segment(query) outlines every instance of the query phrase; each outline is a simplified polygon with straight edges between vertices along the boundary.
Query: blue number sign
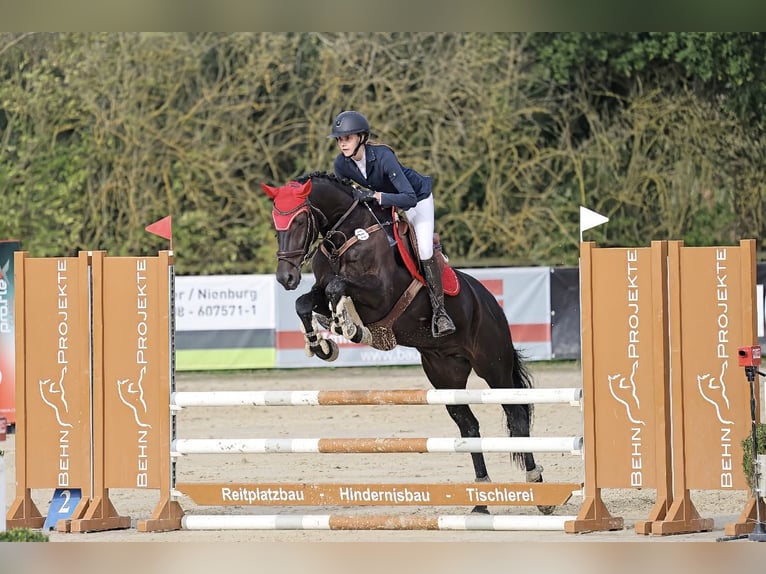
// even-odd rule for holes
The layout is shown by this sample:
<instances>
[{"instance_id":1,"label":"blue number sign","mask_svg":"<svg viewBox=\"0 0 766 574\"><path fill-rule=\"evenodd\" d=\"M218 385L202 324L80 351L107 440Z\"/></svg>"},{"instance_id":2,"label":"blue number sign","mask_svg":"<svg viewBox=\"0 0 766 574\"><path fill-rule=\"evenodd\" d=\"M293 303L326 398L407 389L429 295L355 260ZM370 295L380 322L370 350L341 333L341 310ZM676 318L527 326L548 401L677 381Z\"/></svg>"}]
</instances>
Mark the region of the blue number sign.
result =
<instances>
[{"instance_id":1,"label":"blue number sign","mask_svg":"<svg viewBox=\"0 0 766 574\"><path fill-rule=\"evenodd\" d=\"M71 517L81 498L81 489L56 489L53 496L45 523L43 527L44 531L54 530L58 520L67 519Z\"/></svg>"}]
</instances>

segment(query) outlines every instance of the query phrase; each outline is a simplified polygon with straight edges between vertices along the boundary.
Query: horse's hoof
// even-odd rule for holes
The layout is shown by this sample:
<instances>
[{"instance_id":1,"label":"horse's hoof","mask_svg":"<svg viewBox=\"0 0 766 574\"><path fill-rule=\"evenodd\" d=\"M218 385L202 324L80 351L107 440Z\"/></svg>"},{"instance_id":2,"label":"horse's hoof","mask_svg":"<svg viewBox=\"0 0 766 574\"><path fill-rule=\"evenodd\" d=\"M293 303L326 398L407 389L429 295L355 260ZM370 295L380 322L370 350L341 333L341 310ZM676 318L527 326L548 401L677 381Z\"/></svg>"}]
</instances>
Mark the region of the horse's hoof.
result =
<instances>
[{"instance_id":1,"label":"horse's hoof","mask_svg":"<svg viewBox=\"0 0 766 574\"><path fill-rule=\"evenodd\" d=\"M487 506L475 506L472 510L471 512L473 513L489 515L490 513Z\"/></svg>"},{"instance_id":2,"label":"horse's hoof","mask_svg":"<svg viewBox=\"0 0 766 574\"><path fill-rule=\"evenodd\" d=\"M539 482L543 482L542 473L544 469L543 469L542 465L537 464L532 470L526 472L526 481L534 483Z\"/></svg>"},{"instance_id":3,"label":"horse's hoof","mask_svg":"<svg viewBox=\"0 0 766 574\"><path fill-rule=\"evenodd\" d=\"M325 339L321 341L320 345L316 347L312 347L314 354L321 359L331 363L339 357L339 349L336 343L331 340Z\"/></svg>"},{"instance_id":4,"label":"horse's hoof","mask_svg":"<svg viewBox=\"0 0 766 574\"><path fill-rule=\"evenodd\" d=\"M533 483L542 483L543 481L542 473L544 469L543 469L542 465L537 464L531 471L527 471L526 476L528 482ZM543 515L552 515L556 507L555 506L541 505L536 506Z\"/></svg>"}]
</instances>

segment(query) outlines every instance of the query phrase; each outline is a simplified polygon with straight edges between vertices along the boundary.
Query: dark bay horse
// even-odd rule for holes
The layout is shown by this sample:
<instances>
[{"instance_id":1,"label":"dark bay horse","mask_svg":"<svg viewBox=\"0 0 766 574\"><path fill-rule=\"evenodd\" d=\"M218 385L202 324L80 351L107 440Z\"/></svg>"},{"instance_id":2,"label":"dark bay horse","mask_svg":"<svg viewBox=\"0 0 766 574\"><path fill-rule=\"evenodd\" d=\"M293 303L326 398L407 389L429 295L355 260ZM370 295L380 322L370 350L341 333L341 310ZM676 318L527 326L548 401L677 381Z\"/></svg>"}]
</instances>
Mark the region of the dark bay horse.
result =
<instances>
[{"instance_id":1,"label":"dark bay horse","mask_svg":"<svg viewBox=\"0 0 766 574\"><path fill-rule=\"evenodd\" d=\"M311 290L297 299L296 308L304 335L307 354L329 361L337 359L338 348L334 341L321 337L320 324L354 342L367 344L379 349L391 350L397 344L418 349L427 378L435 389L465 389L472 369L494 389L531 388L531 378L513 344L506 316L493 295L475 278L455 269L459 290L457 295L445 298L445 305L457 328L456 333L436 339L431 334L431 307L426 290L418 291L412 273L404 266L391 238L394 215L391 209L357 202L351 182L338 180L334 175L316 172L280 187L261 186L274 201L273 215L278 242L276 279L286 290L295 290L301 281L301 266L310 259L316 282ZM529 437L532 405L504 404L509 437ZM461 437L480 437L479 423L468 405L449 405L445 408L458 427ZM524 468L528 482L542 482L542 467L536 464L532 453L512 453L512 460ZM476 481L490 481L483 453L471 453ZM542 513L550 514L553 507L538 506ZM486 507L475 507L474 511L487 512Z\"/></svg>"}]
</instances>

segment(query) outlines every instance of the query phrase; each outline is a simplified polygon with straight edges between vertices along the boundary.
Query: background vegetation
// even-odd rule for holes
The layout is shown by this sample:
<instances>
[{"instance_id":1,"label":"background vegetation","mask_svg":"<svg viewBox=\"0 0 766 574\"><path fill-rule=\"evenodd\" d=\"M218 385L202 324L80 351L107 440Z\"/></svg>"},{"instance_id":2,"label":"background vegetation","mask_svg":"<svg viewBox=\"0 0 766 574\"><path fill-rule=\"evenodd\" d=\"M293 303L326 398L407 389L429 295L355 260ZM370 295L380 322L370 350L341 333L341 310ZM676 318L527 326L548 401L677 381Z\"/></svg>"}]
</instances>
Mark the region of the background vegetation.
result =
<instances>
[{"instance_id":1,"label":"background vegetation","mask_svg":"<svg viewBox=\"0 0 766 574\"><path fill-rule=\"evenodd\" d=\"M336 148L326 137L333 117L343 109L358 108L368 116L379 138L396 149L402 162L435 177L438 231L453 262L461 266L518 265L577 265L580 204L611 217L609 223L586 233L601 246L643 246L656 239L683 239L687 245L723 245L764 236L766 188L763 133L766 104L766 37L757 33L508 33L486 34L462 33L1 33L0 38L0 237L18 239L33 256L69 255L83 249L105 249L112 255L152 254L168 244L143 230L147 224L172 214L177 271L181 274L273 273L276 249L268 202L259 183L279 184L309 171L331 170Z\"/></svg>"}]
</instances>

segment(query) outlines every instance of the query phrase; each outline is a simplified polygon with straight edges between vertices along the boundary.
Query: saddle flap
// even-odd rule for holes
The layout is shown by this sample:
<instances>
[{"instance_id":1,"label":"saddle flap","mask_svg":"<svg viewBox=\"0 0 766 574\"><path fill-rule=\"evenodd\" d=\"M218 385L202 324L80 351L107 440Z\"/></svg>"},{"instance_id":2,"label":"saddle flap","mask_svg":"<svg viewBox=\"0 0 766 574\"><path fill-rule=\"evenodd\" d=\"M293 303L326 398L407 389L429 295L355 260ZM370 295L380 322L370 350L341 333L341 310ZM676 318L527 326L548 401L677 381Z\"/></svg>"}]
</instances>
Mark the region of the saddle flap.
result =
<instances>
[{"instance_id":1,"label":"saddle flap","mask_svg":"<svg viewBox=\"0 0 766 574\"><path fill-rule=\"evenodd\" d=\"M413 278L425 285L425 280L420 272L417 260L417 254L416 237L413 229L411 229L410 222L394 217L395 224L393 228L398 250L406 268ZM460 285L454 270L449 265L440 248L433 250L442 271L442 282L445 295L454 296L458 294L460 289ZM434 243L438 245L438 236L435 235Z\"/></svg>"}]
</instances>

